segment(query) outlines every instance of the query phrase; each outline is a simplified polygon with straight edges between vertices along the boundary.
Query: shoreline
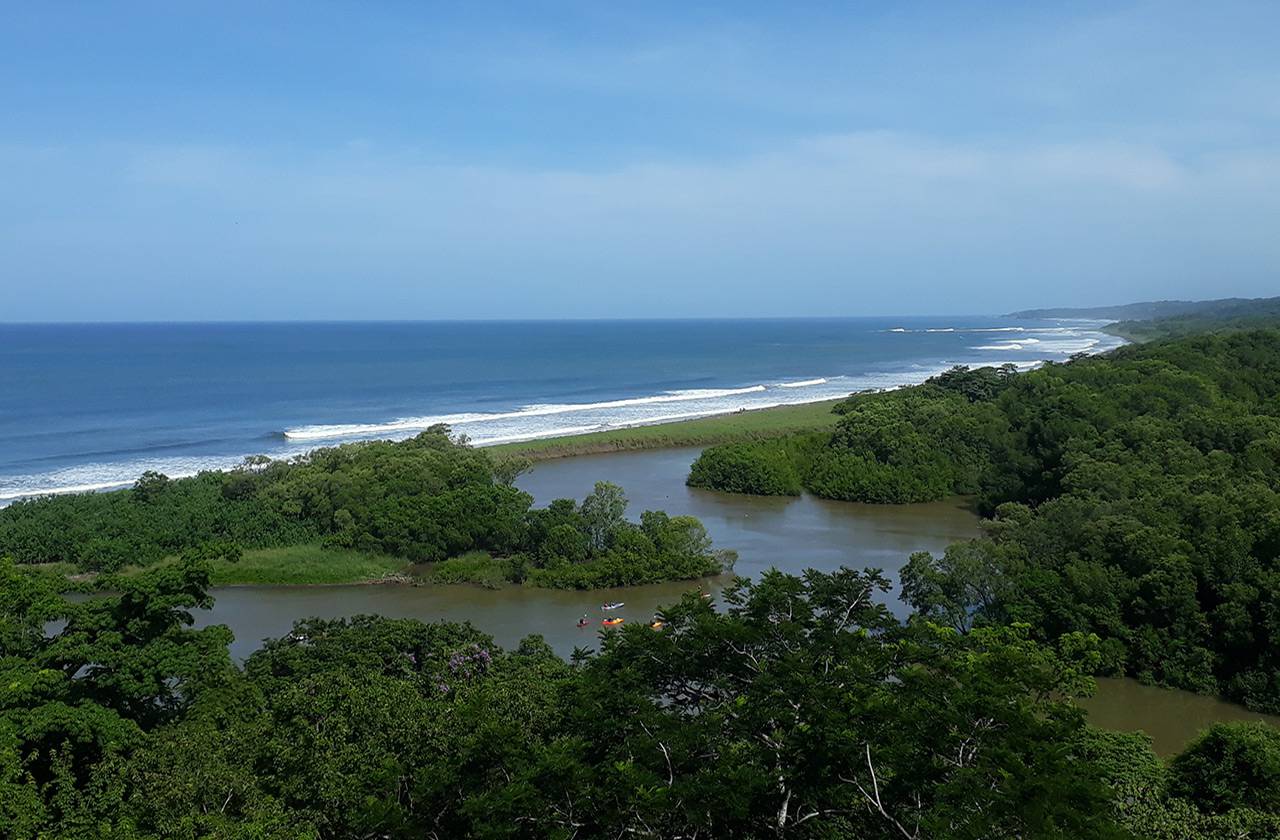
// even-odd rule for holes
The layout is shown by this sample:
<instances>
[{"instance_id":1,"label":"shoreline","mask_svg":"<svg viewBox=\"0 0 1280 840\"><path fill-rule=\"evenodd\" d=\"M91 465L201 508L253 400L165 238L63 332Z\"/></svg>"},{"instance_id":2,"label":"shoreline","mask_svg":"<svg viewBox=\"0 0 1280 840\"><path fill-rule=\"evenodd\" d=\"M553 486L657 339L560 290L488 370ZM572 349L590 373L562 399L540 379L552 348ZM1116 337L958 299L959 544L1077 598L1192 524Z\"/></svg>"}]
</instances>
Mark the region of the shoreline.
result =
<instances>
[{"instance_id":1,"label":"shoreline","mask_svg":"<svg viewBox=\"0 0 1280 840\"><path fill-rule=\"evenodd\" d=\"M711 445L737 439L760 439L828 428L833 422L826 415L829 406L855 393L912 387L945 370L950 364L966 364L972 367L1002 364L1001 359L962 361L962 356L939 356L937 366L917 365L890 375L871 372L740 387L710 389L707 398L743 393L741 402L689 405L699 411L648 418L622 412L616 417L584 417L581 423L571 424L568 419L552 429L492 429L475 433L470 425L487 416L465 412L432 419L452 423L454 433L473 436L472 445L501 455L516 454L535 460L672 446ZM177 480L203 472L232 470L247 457L261 455L276 460L289 460L315 450L372 440L404 440L428 427L414 424L430 418L412 418L302 429L329 429L333 436L291 439L289 428L265 436L279 439L280 447L250 443L241 455L203 454L168 458L183 463L130 463L138 469L121 471L127 464L86 464L39 474L12 475L8 484L0 482L0 509L29 498L114 491L130 487L142 470L155 470ZM491 415L502 419L535 408L569 418L574 412L600 407L676 400L675 391L656 395L629 396L598 404L526 406ZM1090 324L1078 338L1090 338L1087 354L1110 351L1113 340L1129 344L1131 337L1111 331L1112 324ZM1039 359L1014 361L1021 370L1031 369L1063 352L1046 345ZM1019 337L1013 333L999 335L1000 344L971 350L996 350ZM808 398L792 392L798 386L824 383ZM977 331L1019 330L1023 327L982 328ZM915 332L951 332L948 328L911 330ZM1029 353L1034 345L1012 347L1008 349ZM692 392L678 400L703 398Z\"/></svg>"},{"instance_id":2,"label":"shoreline","mask_svg":"<svg viewBox=\"0 0 1280 840\"><path fill-rule=\"evenodd\" d=\"M849 397L845 395L840 397L719 412L688 418L641 423L598 430L492 443L470 443L473 447L501 456L521 456L536 461L565 457L622 451L659 449L701 445L705 446L740 439L763 439L798 432L820 431L834 425L836 418L829 408ZM111 493L127 489L133 485L132 480L98 485L66 487L28 495L0 497L0 508L28 499L84 493ZM328 444L334 446L378 440L398 441L406 438L375 438ZM190 478L198 473L170 474L171 479ZM236 465L231 464L217 469L226 472Z\"/></svg>"}]
</instances>

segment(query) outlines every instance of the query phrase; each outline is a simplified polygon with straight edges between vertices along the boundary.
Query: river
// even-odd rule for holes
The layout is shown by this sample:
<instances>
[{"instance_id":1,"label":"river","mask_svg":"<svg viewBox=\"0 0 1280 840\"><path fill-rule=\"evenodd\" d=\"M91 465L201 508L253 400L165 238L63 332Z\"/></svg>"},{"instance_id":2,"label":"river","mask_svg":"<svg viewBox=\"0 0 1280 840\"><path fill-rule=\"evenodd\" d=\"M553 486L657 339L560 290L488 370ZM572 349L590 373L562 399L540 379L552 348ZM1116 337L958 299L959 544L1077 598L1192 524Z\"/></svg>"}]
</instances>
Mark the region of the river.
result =
<instances>
[{"instance_id":1,"label":"river","mask_svg":"<svg viewBox=\"0 0 1280 840\"><path fill-rule=\"evenodd\" d=\"M809 568L831 571L841 566L882 568L891 579L913 550L941 551L948 543L977 535L978 518L959 501L897 506L878 506L824 501L812 497L772 498L731 495L685 487L684 478L698 448L583 456L543 462L517 481L541 506L561 497L581 499L602 479L623 486L629 500L628 515L634 520L647 508L697 516L704 523L715 545L739 552L734 574L754 577L771 566L797 573ZM541 633L557 652L567 656L577 645L594 645L603 602L622 601L626 605L614 613L629 622L648 621L656 610L702 585L714 594L731 582L733 574L703 582L683 582L584 592L512 587L494 590L473 586L364 585L301 587L228 587L217 590L214 610L200 616L200 623L227 623L237 635L231 653L241 660L258 647L262 639L286 635L295 619L308 616L332 617L368 613L433 620L470 621L507 647L532 633ZM895 597L884 600L901 617L907 611ZM592 629L577 629L576 621L584 614L594 621Z\"/></svg>"},{"instance_id":2,"label":"river","mask_svg":"<svg viewBox=\"0 0 1280 840\"><path fill-rule=\"evenodd\" d=\"M629 500L628 516L634 520L646 508L701 518L716 546L739 552L734 574L753 577L771 566L794 574L810 568L827 571L843 566L880 568L896 583L897 571L914 550L942 551L948 543L978 535L978 517L959 500L914 505L882 506L823 501L812 497L770 498L724 494L686 487L683 480L698 448L583 456L539 463L517 483L542 505L561 497L580 499L601 479L623 486ZM728 575L718 579L586 592L547 590L512 586L495 591L471 586L364 585L309 587L228 587L217 590L214 609L198 614L197 624L225 623L235 632L232 655L243 660L266 639L286 635L296 619L313 616L329 618L367 613L427 620L469 621L507 648L529 634L540 633L557 652L566 657L578 646L594 647L603 614L598 605L619 600L626 605L613 613L630 623L647 622L658 608L701 586L715 596L733 579ZM1266 718L1215 698L1144 686L1132 680L1102 679L1096 696L1084 702L1093 723L1109 729L1147 731L1161 755L1176 753L1200 729L1216 720L1265 719L1280 725L1280 718ZM907 611L895 597L885 601L899 617ZM585 614L592 625L579 629L575 622Z\"/></svg>"}]
</instances>

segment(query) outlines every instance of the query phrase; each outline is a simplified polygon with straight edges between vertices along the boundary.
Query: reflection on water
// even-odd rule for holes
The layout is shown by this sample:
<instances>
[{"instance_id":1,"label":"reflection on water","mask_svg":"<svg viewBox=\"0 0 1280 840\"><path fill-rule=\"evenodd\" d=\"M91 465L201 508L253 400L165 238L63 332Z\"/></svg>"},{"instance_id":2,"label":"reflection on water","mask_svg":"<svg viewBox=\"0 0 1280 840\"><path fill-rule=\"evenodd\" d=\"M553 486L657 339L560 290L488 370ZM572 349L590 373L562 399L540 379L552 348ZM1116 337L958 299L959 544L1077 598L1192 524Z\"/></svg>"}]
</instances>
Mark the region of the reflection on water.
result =
<instances>
[{"instance_id":1,"label":"reflection on water","mask_svg":"<svg viewBox=\"0 0 1280 840\"><path fill-rule=\"evenodd\" d=\"M808 497L789 499L737 496L687 488L684 480L697 448L578 457L539 464L518 482L541 506L558 497L583 498L599 479L621 484L630 500L629 516L635 520L644 509L663 509L674 515L690 514L701 518L717 546L740 552L735 573L751 577L772 566L794 574L809 568L832 570L840 566L881 568L896 583L897 571L914 550L941 551L948 543L977 535L977 518L957 501L902 506L877 506L823 501ZM648 622L656 610L703 586L717 596L732 576L721 579L585 592L509 587L497 591L468 586L231 587L217 590L214 610L199 615L197 624L225 623L235 632L232 655L243 660L265 639L285 635L297 619L312 616L328 618L368 613L425 620L469 621L508 649L530 634L541 634L558 653L566 657L578 646L595 646L603 616L618 615L629 624ZM1178 751L1201 729L1214 721L1260 719L1280 722L1215 698L1144 686L1132 680L1101 679L1097 695L1083 702L1092 723L1106 729L1147 731L1158 753L1167 756ZM617 612L603 613L598 605L611 601L626 602ZM592 623L581 630L575 623L585 614ZM906 615L902 605L890 598L895 614Z\"/></svg>"}]
</instances>

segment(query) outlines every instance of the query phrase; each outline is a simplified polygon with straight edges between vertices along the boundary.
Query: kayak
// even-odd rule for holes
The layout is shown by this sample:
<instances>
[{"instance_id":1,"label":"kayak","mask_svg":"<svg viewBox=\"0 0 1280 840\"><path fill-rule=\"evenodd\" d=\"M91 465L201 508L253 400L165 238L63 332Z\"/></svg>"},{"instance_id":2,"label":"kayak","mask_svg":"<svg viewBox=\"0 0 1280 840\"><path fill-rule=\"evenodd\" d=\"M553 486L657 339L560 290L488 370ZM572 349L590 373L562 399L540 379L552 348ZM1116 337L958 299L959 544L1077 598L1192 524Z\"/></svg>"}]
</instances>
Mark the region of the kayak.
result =
<instances>
[{"instance_id":1,"label":"kayak","mask_svg":"<svg viewBox=\"0 0 1280 840\"><path fill-rule=\"evenodd\" d=\"M649 625L651 629L658 630L662 629L665 625L665 623L661 621L654 621Z\"/></svg>"},{"instance_id":2,"label":"kayak","mask_svg":"<svg viewBox=\"0 0 1280 840\"><path fill-rule=\"evenodd\" d=\"M608 626L614 626L623 623L624 619L620 617L615 618L604 619L602 622L603 625Z\"/></svg>"},{"instance_id":3,"label":"kayak","mask_svg":"<svg viewBox=\"0 0 1280 840\"><path fill-rule=\"evenodd\" d=\"M602 605L601 609L606 611L610 610L614 610L620 608L624 606L624 602L609 602Z\"/></svg>"},{"instance_id":4,"label":"kayak","mask_svg":"<svg viewBox=\"0 0 1280 840\"><path fill-rule=\"evenodd\" d=\"M590 622L583 620L581 620L576 623L577 628L581 628L589 626Z\"/></svg>"}]
</instances>

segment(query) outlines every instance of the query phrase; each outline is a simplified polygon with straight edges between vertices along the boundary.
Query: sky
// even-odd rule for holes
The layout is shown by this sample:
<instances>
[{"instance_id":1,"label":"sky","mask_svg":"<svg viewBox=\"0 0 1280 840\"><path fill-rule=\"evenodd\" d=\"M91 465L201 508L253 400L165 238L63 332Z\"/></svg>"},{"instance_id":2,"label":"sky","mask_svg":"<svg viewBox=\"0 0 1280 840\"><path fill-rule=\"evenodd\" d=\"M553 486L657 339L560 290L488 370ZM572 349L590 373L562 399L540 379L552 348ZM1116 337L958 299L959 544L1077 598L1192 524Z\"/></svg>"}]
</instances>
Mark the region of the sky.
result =
<instances>
[{"instance_id":1,"label":"sky","mask_svg":"<svg viewBox=\"0 0 1280 840\"><path fill-rule=\"evenodd\" d=\"M224 2L7 3L0 13L0 321L694 317L994 313L1029 307L1280 294L1280 3L979 3L430 3Z\"/></svg>"}]
</instances>

